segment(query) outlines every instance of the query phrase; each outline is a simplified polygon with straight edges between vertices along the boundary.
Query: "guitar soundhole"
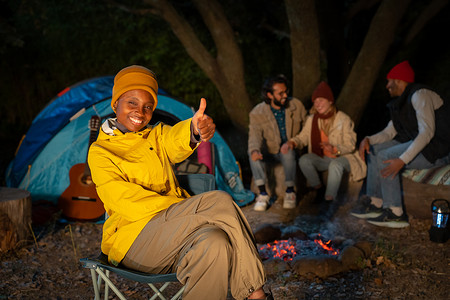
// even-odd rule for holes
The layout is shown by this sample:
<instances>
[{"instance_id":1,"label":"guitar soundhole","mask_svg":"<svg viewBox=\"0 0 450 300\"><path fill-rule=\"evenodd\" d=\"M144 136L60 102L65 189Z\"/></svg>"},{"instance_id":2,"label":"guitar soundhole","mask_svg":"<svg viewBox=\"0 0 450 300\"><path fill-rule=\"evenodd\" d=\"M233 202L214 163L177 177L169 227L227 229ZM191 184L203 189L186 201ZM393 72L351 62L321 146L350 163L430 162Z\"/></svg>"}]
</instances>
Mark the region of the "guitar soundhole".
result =
<instances>
[{"instance_id":1,"label":"guitar soundhole","mask_svg":"<svg viewBox=\"0 0 450 300\"><path fill-rule=\"evenodd\" d=\"M87 176L82 176L80 181L81 181L82 184L88 186L92 185L93 184L92 177L89 175L85 175Z\"/></svg>"}]
</instances>

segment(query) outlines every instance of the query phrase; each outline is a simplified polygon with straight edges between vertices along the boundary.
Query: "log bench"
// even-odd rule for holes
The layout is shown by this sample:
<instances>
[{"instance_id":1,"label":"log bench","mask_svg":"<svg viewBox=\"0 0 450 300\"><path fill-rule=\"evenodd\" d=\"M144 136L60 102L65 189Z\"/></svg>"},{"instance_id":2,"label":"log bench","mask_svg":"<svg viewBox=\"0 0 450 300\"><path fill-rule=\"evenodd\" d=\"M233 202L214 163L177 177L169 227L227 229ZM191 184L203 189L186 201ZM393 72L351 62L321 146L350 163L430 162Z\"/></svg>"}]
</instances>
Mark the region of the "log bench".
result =
<instances>
[{"instance_id":1,"label":"log bench","mask_svg":"<svg viewBox=\"0 0 450 300\"><path fill-rule=\"evenodd\" d=\"M430 169L418 170L407 170L402 173L403 196L405 209L408 215L420 219L431 219L431 204L434 199L443 199L450 200L450 165L446 165L444 166Z\"/></svg>"},{"instance_id":2,"label":"log bench","mask_svg":"<svg viewBox=\"0 0 450 300\"><path fill-rule=\"evenodd\" d=\"M267 174L266 190L271 197L276 196L277 199L283 198L286 190L284 169L281 163L268 162L266 165L266 176ZM296 191L298 199L302 197L306 189L306 181L297 164L297 169L295 181ZM250 185L250 189L256 196L259 192L258 187L255 185L253 175L252 177Z\"/></svg>"},{"instance_id":3,"label":"log bench","mask_svg":"<svg viewBox=\"0 0 450 300\"><path fill-rule=\"evenodd\" d=\"M450 201L450 165L446 165L437 168L420 170L407 170L402 173L402 184L404 204L406 212L410 217L421 219L426 219L431 218L431 204L434 199L445 199ZM284 172L281 164L276 164L268 167L268 183L266 187L269 194L276 194L282 197L286 188L284 184ZM350 182L347 175L342 180L339 194L346 193L355 194L356 189L361 188L361 182ZM306 186L304 177L300 170L297 170L297 180L296 178L297 191L304 189ZM251 190L257 194L257 187L255 186L252 177ZM326 182L327 172L323 172L322 176L323 182Z\"/></svg>"}]
</instances>

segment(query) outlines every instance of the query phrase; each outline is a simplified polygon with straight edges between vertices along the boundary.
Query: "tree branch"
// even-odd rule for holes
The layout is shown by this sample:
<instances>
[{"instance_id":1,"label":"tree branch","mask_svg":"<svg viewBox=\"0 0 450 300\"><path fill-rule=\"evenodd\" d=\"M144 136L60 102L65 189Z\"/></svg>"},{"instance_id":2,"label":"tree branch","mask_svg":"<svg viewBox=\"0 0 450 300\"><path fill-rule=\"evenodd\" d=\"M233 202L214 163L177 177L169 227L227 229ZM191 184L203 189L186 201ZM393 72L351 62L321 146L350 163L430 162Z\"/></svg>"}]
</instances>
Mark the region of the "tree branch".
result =
<instances>
[{"instance_id":1,"label":"tree branch","mask_svg":"<svg viewBox=\"0 0 450 300\"><path fill-rule=\"evenodd\" d=\"M190 56L216 85L218 84L217 79L217 63L215 59L204 46L198 38L190 24L181 16L178 13L169 1L165 0L144 0L144 2L151 5L155 8L159 9L159 15L170 25L174 33L183 45Z\"/></svg>"},{"instance_id":2,"label":"tree branch","mask_svg":"<svg viewBox=\"0 0 450 300\"><path fill-rule=\"evenodd\" d=\"M235 39L234 32L225 15L221 7L217 1L205 0L193 0L193 1L201 15L214 41L217 51L217 62L222 73L215 76L225 76L226 82L231 87L243 84L240 82L235 82L242 79L236 74L243 73L244 65L242 54L240 49Z\"/></svg>"},{"instance_id":3,"label":"tree branch","mask_svg":"<svg viewBox=\"0 0 450 300\"><path fill-rule=\"evenodd\" d=\"M395 31L403 16L411 0L398 0L394 1L388 0L383 0L371 22L370 26L356 60L341 92L336 102L354 121L357 127L362 116L378 73L395 36Z\"/></svg>"},{"instance_id":4,"label":"tree branch","mask_svg":"<svg viewBox=\"0 0 450 300\"><path fill-rule=\"evenodd\" d=\"M185 18L179 14L168 0L143 0L143 3L147 4L158 10L158 14L168 23L172 30L184 47L188 54L204 72L208 78L212 81L220 93L226 109L232 121L237 127L242 129L247 127L248 123L248 114L251 108L251 104L248 95L245 84L244 71L244 64L242 54L234 37L234 33L218 1L214 0L193 0L193 1L213 39L217 50L217 56L215 57L211 54L199 39L191 25L187 22Z\"/></svg>"}]
</instances>

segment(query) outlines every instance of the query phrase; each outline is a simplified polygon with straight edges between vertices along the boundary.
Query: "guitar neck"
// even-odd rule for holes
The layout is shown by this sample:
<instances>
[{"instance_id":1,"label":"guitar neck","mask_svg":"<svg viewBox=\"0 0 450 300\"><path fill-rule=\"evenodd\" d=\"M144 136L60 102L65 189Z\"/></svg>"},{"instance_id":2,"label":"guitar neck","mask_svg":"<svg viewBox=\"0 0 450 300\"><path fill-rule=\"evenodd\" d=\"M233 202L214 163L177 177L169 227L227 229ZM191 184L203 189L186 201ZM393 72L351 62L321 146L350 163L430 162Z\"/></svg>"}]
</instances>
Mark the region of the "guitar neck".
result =
<instances>
[{"instance_id":1,"label":"guitar neck","mask_svg":"<svg viewBox=\"0 0 450 300\"><path fill-rule=\"evenodd\" d=\"M97 138L97 134L98 130L96 129L91 129L90 132L89 142L88 147L90 147L90 146Z\"/></svg>"},{"instance_id":2,"label":"guitar neck","mask_svg":"<svg viewBox=\"0 0 450 300\"><path fill-rule=\"evenodd\" d=\"M86 156L86 160L84 172L84 177L90 176L90 170L89 166L87 162L89 149L90 145L96 140L98 131L100 126L100 118L97 116L92 116L90 120L90 134L88 147L88 151Z\"/></svg>"}]
</instances>

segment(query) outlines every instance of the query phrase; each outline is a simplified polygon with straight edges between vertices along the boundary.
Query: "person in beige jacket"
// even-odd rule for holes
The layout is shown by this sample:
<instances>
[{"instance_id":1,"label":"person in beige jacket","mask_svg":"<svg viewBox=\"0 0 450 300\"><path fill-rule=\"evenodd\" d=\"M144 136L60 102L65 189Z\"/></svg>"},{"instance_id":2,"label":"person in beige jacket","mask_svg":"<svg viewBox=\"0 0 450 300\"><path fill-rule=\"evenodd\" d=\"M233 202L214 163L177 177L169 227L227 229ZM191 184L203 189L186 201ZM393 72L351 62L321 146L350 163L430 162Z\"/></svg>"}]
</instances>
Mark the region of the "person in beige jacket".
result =
<instances>
[{"instance_id":1,"label":"person in beige jacket","mask_svg":"<svg viewBox=\"0 0 450 300\"><path fill-rule=\"evenodd\" d=\"M341 182L342 176L344 172L350 172L351 179L355 181L363 179L366 174L366 166L357 153L356 148L356 134L354 131L354 124L350 117L343 112L337 110L334 104L334 97L330 87L326 82L321 82L314 91L312 96L313 106L311 110L311 115L307 118L305 126L300 133L292 138L282 146L281 152L288 152L290 149L308 147L308 153L301 156L299 161L299 165L301 170L307 179L309 185L316 189L320 189L322 185L318 172L320 172L328 170L328 176L324 198L329 201L335 199Z\"/></svg>"},{"instance_id":2,"label":"person in beige jacket","mask_svg":"<svg viewBox=\"0 0 450 300\"><path fill-rule=\"evenodd\" d=\"M286 191L283 202L283 207L287 209L293 209L296 205L296 197L294 192L294 188L296 172L296 155L294 150L290 150L285 153L280 152L281 145L291 138L299 133L306 119L306 111L302 103L297 99L288 97L287 78L283 75L279 75L265 80L262 88L261 95L264 101L255 106L250 113L249 135L248 142L248 150L250 165L255 184L258 186L259 194L256 199L254 210L259 211L266 211L270 199L265 187L267 176L265 170L267 160L280 162L284 167Z\"/></svg>"}]
</instances>

